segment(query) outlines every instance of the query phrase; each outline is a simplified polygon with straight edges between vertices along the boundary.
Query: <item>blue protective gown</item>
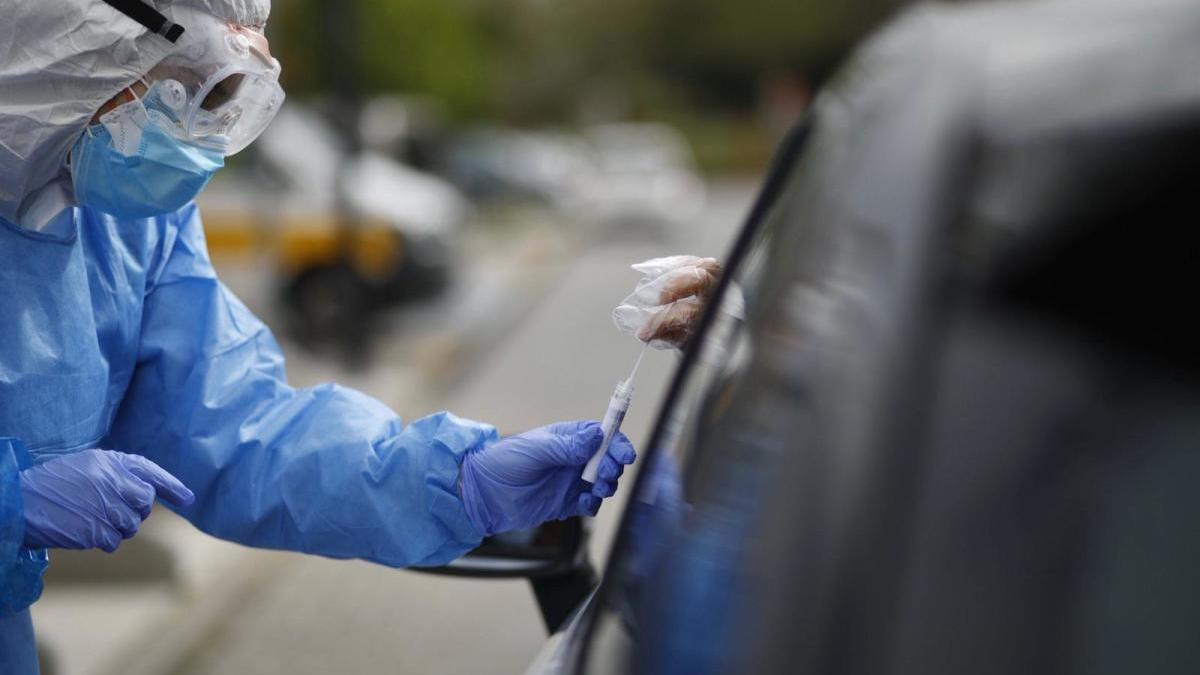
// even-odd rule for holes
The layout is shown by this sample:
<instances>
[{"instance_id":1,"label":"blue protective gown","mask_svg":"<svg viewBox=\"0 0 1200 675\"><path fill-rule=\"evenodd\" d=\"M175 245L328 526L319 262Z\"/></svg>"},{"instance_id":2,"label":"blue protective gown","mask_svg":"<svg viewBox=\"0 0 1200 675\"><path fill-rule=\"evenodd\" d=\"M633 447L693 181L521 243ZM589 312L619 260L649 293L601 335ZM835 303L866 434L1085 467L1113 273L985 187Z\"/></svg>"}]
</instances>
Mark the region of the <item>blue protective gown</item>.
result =
<instances>
[{"instance_id":1,"label":"blue protective gown","mask_svg":"<svg viewBox=\"0 0 1200 675\"><path fill-rule=\"evenodd\" d=\"M39 594L46 553L21 548L23 521L16 473L22 465L93 447L142 454L179 478L197 495L194 505L178 512L206 533L248 545L313 553L336 558L357 558L398 566L445 564L478 544L481 537L469 520L456 490L462 454L498 438L494 427L439 413L406 425L386 406L363 394L334 385L295 390L287 385L282 354L270 331L215 277L196 206L190 205L171 215L124 222L86 208L69 209L60 216L61 236L24 230L0 218L0 671L6 675L34 672L27 607Z\"/></svg>"}]
</instances>

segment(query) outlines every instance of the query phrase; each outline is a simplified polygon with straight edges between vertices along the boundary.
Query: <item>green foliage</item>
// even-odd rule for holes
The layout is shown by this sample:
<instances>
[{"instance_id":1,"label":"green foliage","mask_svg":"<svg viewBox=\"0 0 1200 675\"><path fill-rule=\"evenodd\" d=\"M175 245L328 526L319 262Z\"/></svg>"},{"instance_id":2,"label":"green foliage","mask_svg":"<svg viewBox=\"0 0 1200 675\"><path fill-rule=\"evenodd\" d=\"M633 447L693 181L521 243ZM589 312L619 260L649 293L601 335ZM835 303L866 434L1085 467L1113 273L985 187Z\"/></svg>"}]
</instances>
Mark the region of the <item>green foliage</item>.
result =
<instances>
[{"instance_id":1,"label":"green foliage","mask_svg":"<svg viewBox=\"0 0 1200 675\"><path fill-rule=\"evenodd\" d=\"M597 105L598 98L619 102L625 115L653 114L670 107L744 111L753 107L762 75L781 72L820 77L854 39L885 15L896 0L279 0L272 23L272 42L279 46L287 89L296 94L351 91L366 95L384 91L420 92L438 97L459 117L488 116L527 122L569 121Z\"/></svg>"},{"instance_id":2,"label":"green foliage","mask_svg":"<svg viewBox=\"0 0 1200 675\"><path fill-rule=\"evenodd\" d=\"M287 90L301 95L344 90L349 84L361 95L385 92L421 92L440 98L452 112L462 115L486 113L491 85L490 56L495 48L485 30L484 20L472 6L452 0L293 0L276 6L272 23L272 45L279 43Z\"/></svg>"}]
</instances>

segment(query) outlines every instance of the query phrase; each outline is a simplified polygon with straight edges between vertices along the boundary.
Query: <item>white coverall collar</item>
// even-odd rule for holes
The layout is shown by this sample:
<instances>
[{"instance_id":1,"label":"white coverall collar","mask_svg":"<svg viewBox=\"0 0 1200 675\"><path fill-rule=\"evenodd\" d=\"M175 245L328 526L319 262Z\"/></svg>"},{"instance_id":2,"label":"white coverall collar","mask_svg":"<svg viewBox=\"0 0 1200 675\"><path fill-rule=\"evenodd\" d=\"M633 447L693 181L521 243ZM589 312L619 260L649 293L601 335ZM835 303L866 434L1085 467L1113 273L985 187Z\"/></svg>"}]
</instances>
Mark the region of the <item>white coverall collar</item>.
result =
<instances>
[{"instance_id":1,"label":"white coverall collar","mask_svg":"<svg viewBox=\"0 0 1200 675\"><path fill-rule=\"evenodd\" d=\"M57 236L66 236L70 234L69 228L73 226L73 218L66 221L58 216L75 205L72 189L65 180L59 179L30 195L27 206L21 214L16 224L27 229Z\"/></svg>"}]
</instances>

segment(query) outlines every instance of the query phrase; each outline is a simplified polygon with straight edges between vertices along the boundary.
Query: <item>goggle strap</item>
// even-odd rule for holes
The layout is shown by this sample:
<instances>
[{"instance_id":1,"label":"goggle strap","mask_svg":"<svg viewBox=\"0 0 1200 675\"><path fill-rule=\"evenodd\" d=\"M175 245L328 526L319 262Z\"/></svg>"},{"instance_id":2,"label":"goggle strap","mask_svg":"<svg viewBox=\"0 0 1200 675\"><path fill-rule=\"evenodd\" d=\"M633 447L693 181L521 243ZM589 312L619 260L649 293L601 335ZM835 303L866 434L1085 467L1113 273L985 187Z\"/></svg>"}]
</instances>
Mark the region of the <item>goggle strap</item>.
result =
<instances>
[{"instance_id":1,"label":"goggle strap","mask_svg":"<svg viewBox=\"0 0 1200 675\"><path fill-rule=\"evenodd\" d=\"M181 37L185 30L181 25L172 22L154 8L140 0L102 0L107 4L145 27L153 33L161 36L173 44Z\"/></svg>"}]
</instances>

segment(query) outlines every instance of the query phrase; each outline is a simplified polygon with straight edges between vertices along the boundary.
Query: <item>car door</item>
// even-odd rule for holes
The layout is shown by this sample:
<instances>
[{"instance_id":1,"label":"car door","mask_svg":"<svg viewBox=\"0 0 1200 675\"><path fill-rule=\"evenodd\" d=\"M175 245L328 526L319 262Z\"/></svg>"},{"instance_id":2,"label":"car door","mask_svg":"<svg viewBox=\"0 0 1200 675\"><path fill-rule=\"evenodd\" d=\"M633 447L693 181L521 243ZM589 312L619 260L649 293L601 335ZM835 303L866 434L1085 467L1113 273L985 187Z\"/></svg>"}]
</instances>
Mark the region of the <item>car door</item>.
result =
<instances>
[{"instance_id":1,"label":"car door","mask_svg":"<svg viewBox=\"0 0 1200 675\"><path fill-rule=\"evenodd\" d=\"M1192 214L1200 88L1178 77L1197 43L1184 37L1200 18L1188 3L1162 2L1146 8L1018 3L966 9L922 8L904 15L869 43L815 106L811 137L778 192L759 207L762 220L730 275L745 292L741 319L730 319L731 285L680 375L653 438L603 584L574 632L569 673L833 672L1145 672L1194 672L1197 583L1185 570L1198 559L1193 528L1200 508L1187 477L1195 473L1196 331L1180 308L1188 306L1187 237L1173 214ZM1006 60L1007 47L1036 34L1035 48Z\"/></svg>"}]
</instances>

